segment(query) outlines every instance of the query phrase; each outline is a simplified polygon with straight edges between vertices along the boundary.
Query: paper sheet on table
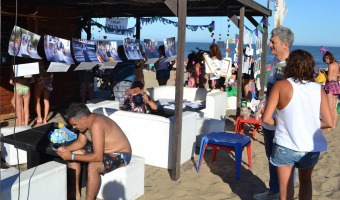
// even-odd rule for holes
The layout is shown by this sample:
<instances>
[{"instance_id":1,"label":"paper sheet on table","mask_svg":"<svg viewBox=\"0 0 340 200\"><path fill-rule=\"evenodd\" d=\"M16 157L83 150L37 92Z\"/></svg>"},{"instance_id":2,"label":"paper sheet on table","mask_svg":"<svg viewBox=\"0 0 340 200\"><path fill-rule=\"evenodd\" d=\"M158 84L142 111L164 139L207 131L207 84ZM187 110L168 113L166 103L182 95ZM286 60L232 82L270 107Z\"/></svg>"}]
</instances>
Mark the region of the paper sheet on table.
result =
<instances>
[{"instance_id":1,"label":"paper sheet on table","mask_svg":"<svg viewBox=\"0 0 340 200\"><path fill-rule=\"evenodd\" d=\"M165 110L166 109L174 110L175 108L175 104L171 104L171 105L164 106ZM183 108L187 107L185 106L187 105L183 104Z\"/></svg>"},{"instance_id":2,"label":"paper sheet on table","mask_svg":"<svg viewBox=\"0 0 340 200\"><path fill-rule=\"evenodd\" d=\"M34 63L21 64L17 65L13 65L13 69L15 73L15 77L25 76L30 77L30 76L35 74L39 74L39 64L38 62L34 62Z\"/></svg>"},{"instance_id":3,"label":"paper sheet on table","mask_svg":"<svg viewBox=\"0 0 340 200\"><path fill-rule=\"evenodd\" d=\"M99 63L84 62L81 62L74 70L74 71L81 70L87 70L91 69Z\"/></svg>"},{"instance_id":4,"label":"paper sheet on table","mask_svg":"<svg viewBox=\"0 0 340 200\"><path fill-rule=\"evenodd\" d=\"M175 103L174 102L174 100L172 99L158 99L159 104L162 105L167 105Z\"/></svg>"},{"instance_id":5,"label":"paper sheet on table","mask_svg":"<svg viewBox=\"0 0 340 200\"><path fill-rule=\"evenodd\" d=\"M191 102L187 102L183 104L192 108L199 108L200 105L197 103Z\"/></svg>"},{"instance_id":6,"label":"paper sheet on table","mask_svg":"<svg viewBox=\"0 0 340 200\"><path fill-rule=\"evenodd\" d=\"M48 72L67 72L70 66L70 64L61 63L57 62L51 62L47 71Z\"/></svg>"}]
</instances>

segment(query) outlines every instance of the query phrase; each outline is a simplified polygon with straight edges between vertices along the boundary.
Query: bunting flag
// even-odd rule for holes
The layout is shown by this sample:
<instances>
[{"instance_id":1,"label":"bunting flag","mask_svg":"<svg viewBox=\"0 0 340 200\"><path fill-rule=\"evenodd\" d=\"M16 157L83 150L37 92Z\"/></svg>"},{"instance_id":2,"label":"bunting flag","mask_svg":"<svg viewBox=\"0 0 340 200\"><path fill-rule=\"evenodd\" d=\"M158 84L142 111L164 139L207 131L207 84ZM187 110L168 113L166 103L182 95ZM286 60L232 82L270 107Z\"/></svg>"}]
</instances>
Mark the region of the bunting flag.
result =
<instances>
[{"instance_id":1,"label":"bunting flag","mask_svg":"<svg viewBox=\"0 0 340 200\"><path fill-rule=\"evenodd\" d=\"M96 26L101 29L108 33L124 35L132 36L135 32L136 26L130 28L124 29L117 29L109 27L108 27L97 22L92 19L90 19L90 21L85 25L89 25ZM140 21L141 25L145 25L150 24L157 22L161 22L164 24L171 24L175 26L176 27L178 27L178 22L173 21L162 17L151 17L147 18L140 18ZM210 24L206 25L186 25L186 28L192 31L196 31L199 29L203 30L207 28L209 32L213 32L215 29L215 23L213 20Z\"/></svg>"},{"instance_id":2,"label":"bunting flag","mask_svg":"<svg viewBox=\"0 0 340 200\"><path fill-rule=\"evenodd\" d=\"M175 26L176 27L178 27L178 22L173 21L162 17L152 17L148 18L140 18L140 21L142 25L144 25L151 24L157 22L161 22L164 24L171 24ZM213 32L215 29L215 23L216 22L212 21L213 22L207 25L186 25L186 28L192 31L197 31L198 29L205 30L203 29L208 29L209 32Z\"/></svg>"}]
</instances>

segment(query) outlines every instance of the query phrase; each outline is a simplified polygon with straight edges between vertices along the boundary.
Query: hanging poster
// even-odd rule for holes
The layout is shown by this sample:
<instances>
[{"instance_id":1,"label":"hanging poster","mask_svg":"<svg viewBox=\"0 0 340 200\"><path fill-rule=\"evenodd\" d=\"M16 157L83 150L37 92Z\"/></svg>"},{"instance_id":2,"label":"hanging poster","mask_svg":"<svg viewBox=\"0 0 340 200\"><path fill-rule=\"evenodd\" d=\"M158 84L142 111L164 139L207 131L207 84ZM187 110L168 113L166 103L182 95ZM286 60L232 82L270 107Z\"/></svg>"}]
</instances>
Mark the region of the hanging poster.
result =
<instances>
[{"instance_id":1,"label":"hanging poster","mask_svg":"<svg viewBox=\"0 0 340 200\"><path fill-rule=\"evenodd\" d=\"M84 40L80 39L72 38L72 47L74 54L74 56L77 62L98 62L98 60L96 54L96 46L95 42L88 40Z\"/></svg>"},{"instance_id":2,"label":"hanging poster","mask_svg":"<svg viewBox=\"0 0 340 200\"><path fill-rule=\"evenodd\" d=\"M70 40L68 40L49 35L45 35L44 38L44 48L46 56L46 59L51 62L57 62L69 64L74 64L74 61L71 54L71 44Z\"/></svg>"},{"instance_id":3,"label":"hanging poster","mask_svg":"<svg viewBox=\"0 0 340 200\"><path fill-rule=\"evenodd\" d=\"M176 57L177 55L176 46L175 37L170 37L172 38L168 38L164 39L164 44L166 57Z\"/></svg>"},{"instance_id":4,"label":"hanging poster","mask_svg":"<svg viewBox=\"0 0 340 200\"><path fill-rule=\"evenodd\" d=\"M133 39L129 38L125 38L123 42L124 50L126 55L129 60L138 60L143 59L143 58L141 54L139 41L137 41Z\"/></svg>"},{"instance_id":5,"label":"hanging poster","mask_svg":"<svg viewBox=\"0 0 340 200\"><path fill-rule=\"evenodd\" d=\"M97 44L97 50L96 55L97 53L97 58L99 61L100 62L121 62L123 61L119 58L117 50L117 46L118 46L116 41L98 41Z\"/></svg>"},{"instance_id":6,"label":"hanging poster","mask_svg":"<svg viewBox=\"0 0 340 200\"><path fill-rule=\"evenodd\" d=\"M147 60L146 64L151 64L155 63L158 59L159 58L158 47L158 41L154 39L144 39L144 49L148 60Z\"/></svg>"},{"instance_id":7,"label":"hanging poster","mask_svg":"<svg viewBox=\"0 0 340 200\"><path fill-rule=\"evenodd\" d=\"M9 42L8 53L13 56L30 58L41 59L43 59L38 55L37 51L37 47L40 39L40 36L25 29L21 28L17 26L14 26Z\"/></svg>"},{"instance_id":8,"label":"hanging poster","mask_svg":"<svg viewBox=\"0 0 340 200\"><path fill-rule=\"evenodd\" d=\"M225 58L222 60L221 75L223 77L230 77L231 75L231 69L232 63L232 59L228 57L229 58Z\"/></svg>"}]
</instances>

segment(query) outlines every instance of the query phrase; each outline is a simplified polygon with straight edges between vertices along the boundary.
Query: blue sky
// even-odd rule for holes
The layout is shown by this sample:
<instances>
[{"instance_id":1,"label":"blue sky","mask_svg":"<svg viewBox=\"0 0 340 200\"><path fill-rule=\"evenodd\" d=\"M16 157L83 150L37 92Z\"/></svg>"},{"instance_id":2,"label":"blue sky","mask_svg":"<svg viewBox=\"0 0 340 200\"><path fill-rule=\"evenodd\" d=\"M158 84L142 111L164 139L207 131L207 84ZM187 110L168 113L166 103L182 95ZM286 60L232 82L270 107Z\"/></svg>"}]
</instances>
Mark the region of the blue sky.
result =
<instances>
[{"instance_id":1,"label":"blue sky","mask_svg":"<svg viewBox=\"0 0 340 200\"><path fill-rule=\"evenodd\" d=\"M285 18L283 25L291 28L295 35L295 45L325 46L332 47L340 47L340 0L285 0L288 7L288 12ZM214 19L215 23L214 37L211 37L211 33L206 29L202 30L192 31L186 28L186 41L191 42L212 42L212 39L224 41L229 38L234 38L239 30L230 20L229 37L227 35L227 26L228 24L227 17L191 17L187 18L187 25L209 25ZM166 25L160 22L155 23L142 26L141 35L141 39L155 39L161 42L164 38L177 37L177 28L172 25ZM107 36L107 40L121 40L126 37L110 34L105 34L103 30L99 32L95 28L94 32L94 40L98 40L103 39L103 36ZM249 29L253 30L256 28L245 18L245 24ZM273 15L269 19L269 34L273 27ZM129 19L128 28L135 26L135 19ZM257 0L255 1L266 7L267 5L267 0ZM271 0L270 3L270 9L273 10L274 4ZM176 17L166 19L174 21L178 21ZM99 20L99 22L105 25L105 20ZM260 23L261 18L254 18Z\"/></svg>"}]
</instances>

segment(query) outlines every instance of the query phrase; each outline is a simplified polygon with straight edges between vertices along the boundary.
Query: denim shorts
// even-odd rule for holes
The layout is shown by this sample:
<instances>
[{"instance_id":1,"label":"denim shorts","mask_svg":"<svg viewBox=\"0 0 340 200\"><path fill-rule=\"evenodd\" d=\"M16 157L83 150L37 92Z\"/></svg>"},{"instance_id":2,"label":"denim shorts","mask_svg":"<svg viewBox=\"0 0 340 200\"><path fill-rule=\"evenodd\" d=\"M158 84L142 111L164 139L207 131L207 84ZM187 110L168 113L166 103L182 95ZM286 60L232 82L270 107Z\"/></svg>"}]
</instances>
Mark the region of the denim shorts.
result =
<instances>
[{"instance_id":1,"label":"denim shorts","mask_svg":"<svg viewBox=\"0 0 340 200\"><path fill-rule=\"evenodd\" d=\"M292 150L274 143L272 153L270 157L270 163L274 165L275 166L294 166L297 168L302 168L300 169L314 167L317 163L319 158L320 152L300 152Z\"/></svg>"}]
</instances>

